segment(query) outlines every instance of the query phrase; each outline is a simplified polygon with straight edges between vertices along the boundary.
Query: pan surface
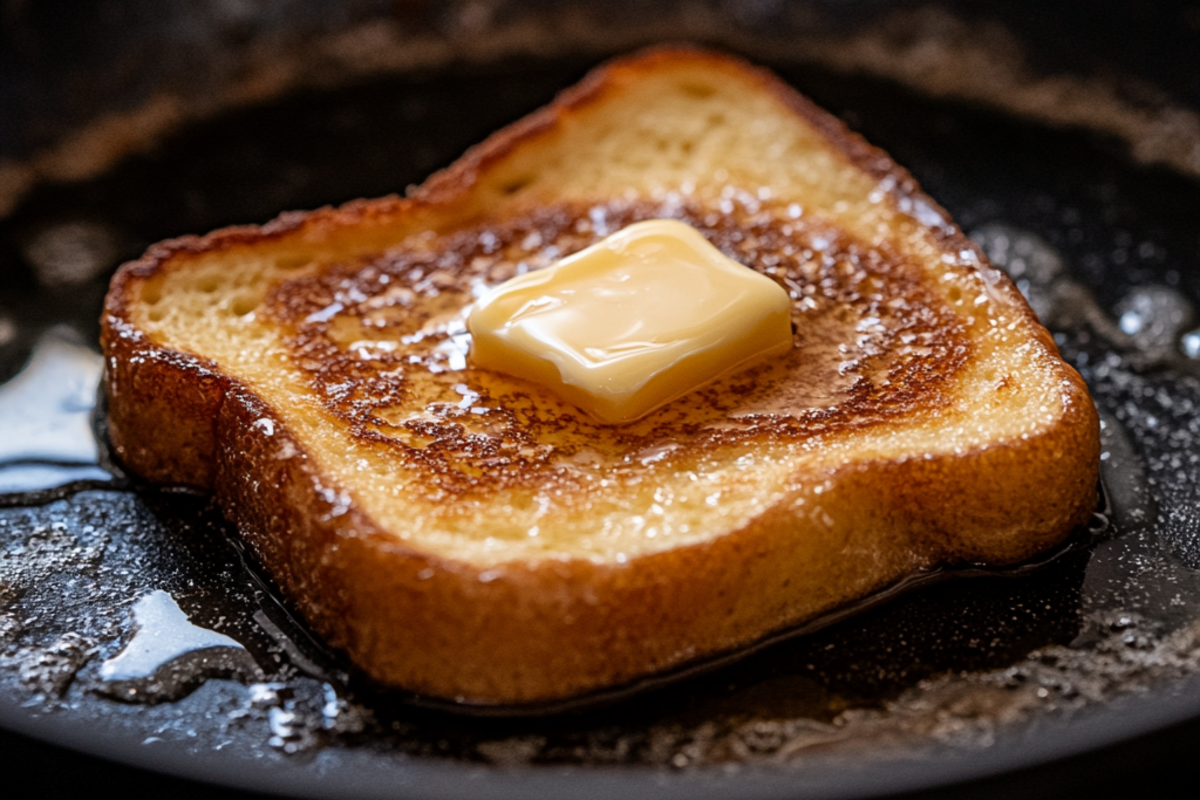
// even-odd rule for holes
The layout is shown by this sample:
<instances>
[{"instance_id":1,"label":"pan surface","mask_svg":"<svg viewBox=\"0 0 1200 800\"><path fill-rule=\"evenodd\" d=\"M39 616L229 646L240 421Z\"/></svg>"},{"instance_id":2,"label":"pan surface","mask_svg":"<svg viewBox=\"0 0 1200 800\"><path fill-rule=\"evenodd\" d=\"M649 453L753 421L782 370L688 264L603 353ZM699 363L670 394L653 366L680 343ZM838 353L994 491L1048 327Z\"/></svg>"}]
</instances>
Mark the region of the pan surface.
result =
<instances>
[{"instance_id":1,"label":"pan surface","mask_svg":"<svg viewBox=\"0 0 1200 800\"><path fill-rule=\"evenodd\" d=\"M271 217L277 210L382 194L417 181L499 126L538 106L584 73L590 59L516 60L305 93L201 122L85 183L36 188L5 223L0 314L0 403L0 723L7 729L149 769L248 789L303 796L572 797L844 797L894 793L991 775L1098 748L1200 716L1200 418L1200 335L1193 335L1193 304L1200 299L1200 182L1165 167L1139 164L1114 137L1031 122L962 101L932 99L884 79L784 64L782 76L889 152L1009 271L1090 385L1104 420L1105 527L1098 537L1026 575L971 578L928 586L808 636L776 644L739 663L600 710L526 719L470 719L422 709L373 692L307 636L244 559L226 525L203 498L147 490L107 464L94 410L96 317L111 265L163 237Z\"/></svg>"}]
</instances>

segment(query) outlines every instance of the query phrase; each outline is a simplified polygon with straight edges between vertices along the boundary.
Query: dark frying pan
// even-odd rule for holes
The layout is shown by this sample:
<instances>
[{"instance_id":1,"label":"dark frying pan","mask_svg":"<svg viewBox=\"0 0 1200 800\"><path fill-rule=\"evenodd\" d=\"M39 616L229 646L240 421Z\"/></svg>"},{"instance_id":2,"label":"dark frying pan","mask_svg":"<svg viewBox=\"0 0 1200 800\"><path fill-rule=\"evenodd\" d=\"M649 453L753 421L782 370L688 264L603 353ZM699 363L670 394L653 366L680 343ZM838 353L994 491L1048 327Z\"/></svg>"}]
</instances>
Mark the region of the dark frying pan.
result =
<instances>
[{"instance_id":1,"label":"dark frying pan","mask_svg":"<svg viewBox=\"0 0 1200 800\"><path fill-rule=\"evenodd\" d=\"M1200 719L1200 536L1196 405L1200 399L1192 307L1200 298L1200 75L1200 14L1187 5L991 4L984 13L967 4L722 2L704 3L323 3L294 0L285 4L10 3L4 7L0 115L0 379L0 455L0 757L9 776L63 789L117 788L126 795L209 793L193 780L296 796L852 797L920 791L928 797L1160 793L1188 774ZM403 189L497 127L546 101L605 55L664 37L707 40L766 64L895 156L1015 278L1091 386L1106 422L1104 522L1038 569L936 583L807 636L777 643L740 662L601 709L522 719L476 719L417 707L364 685L291 619L203 498L151 491L104 467L102 426L90 437L96 315L110 269L160 238ZM164 668L140 674L119 656L130 648L135 620L182 643Z\"/></svg>"}]
</instances>

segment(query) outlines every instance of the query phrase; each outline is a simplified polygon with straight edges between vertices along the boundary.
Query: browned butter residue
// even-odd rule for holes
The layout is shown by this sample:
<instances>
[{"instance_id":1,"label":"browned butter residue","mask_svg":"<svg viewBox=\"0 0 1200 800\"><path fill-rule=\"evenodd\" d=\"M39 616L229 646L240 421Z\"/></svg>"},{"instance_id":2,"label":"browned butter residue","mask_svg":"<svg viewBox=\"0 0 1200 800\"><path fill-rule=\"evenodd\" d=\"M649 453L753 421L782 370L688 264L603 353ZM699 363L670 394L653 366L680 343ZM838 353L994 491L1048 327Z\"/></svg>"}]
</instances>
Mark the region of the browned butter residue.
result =
<instances>
[{"instance_id":1,"label":"browned butter residue","mask_svg":"<svg viewBox=\"0 0 1200 800\"><path fill-rule=\"evenodd\" d=\"M287 331L290 355L328 411L344 421L354 436L386 449L440 494L561 483L580 469L615 470L667 460L692 460L709 451L762 438L802 442L819 435L884 423L915 408L934 409L948 401L943 391L970 354L963 321L922 284L919 265L877 246L868 246L794 206L724 199L709 208L691 200L670 203L618 201L589 207L562 205L441 237L419 237L372 259L337 265L317 275L283 282L270 293L264 310ZM637 220L672 216L692 224L726 255L779 281L793 299L794 347L788 356L708 385L627 426L603 426L542 388L470 365L464 312L477 294L521 272L542 268Z\"/></svg>"}]
</instances>

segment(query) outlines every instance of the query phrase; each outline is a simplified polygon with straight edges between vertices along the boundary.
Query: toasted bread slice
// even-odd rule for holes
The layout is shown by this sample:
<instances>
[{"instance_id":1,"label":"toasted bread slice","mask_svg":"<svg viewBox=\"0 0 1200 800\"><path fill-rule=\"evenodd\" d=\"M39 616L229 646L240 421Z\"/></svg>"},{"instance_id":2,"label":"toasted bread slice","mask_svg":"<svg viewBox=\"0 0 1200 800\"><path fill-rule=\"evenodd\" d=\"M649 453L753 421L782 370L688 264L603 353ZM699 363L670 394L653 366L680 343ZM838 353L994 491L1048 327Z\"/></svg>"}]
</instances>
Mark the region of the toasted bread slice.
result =
<instances>
[{"instance_id":1,"label":"toasted bread slice","mask_svg":"<svg viewBox=\"0 0 1200 800\"><path fill-rule=\"evenodd\" d=\"M151 481L209 489L311 627L379 681L428 695L475 703L532 703L577 696L738 648L942 564L1018 562L1059 543L1094 510L1099 446L1097 415L1085 388L1016 290L898 165L772 76L728 56L667 48L611 62L542 110L494 135L411 194L284 216L262 227L233 228L158 244L114 277L102 321L112 443L123 464ZM523 270L544 266L638 219L684 218L733 258L778 280L794 298L795 343L790 356L710 384L625 427L600 424L536 386L475 368L465 353L464 309L479 292Z\"/></svg>"}]
</instances>

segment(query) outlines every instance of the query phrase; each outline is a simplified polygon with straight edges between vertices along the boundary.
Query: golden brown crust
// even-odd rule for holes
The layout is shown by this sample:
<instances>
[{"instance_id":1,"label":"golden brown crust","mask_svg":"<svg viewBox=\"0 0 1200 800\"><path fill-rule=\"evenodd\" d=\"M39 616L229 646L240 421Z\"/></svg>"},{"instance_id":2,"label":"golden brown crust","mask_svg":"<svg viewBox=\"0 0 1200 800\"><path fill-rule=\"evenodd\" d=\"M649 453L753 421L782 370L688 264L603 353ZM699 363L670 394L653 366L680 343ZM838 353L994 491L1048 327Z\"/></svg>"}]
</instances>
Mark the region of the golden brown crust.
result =
<instances>
[{"instance_id":1,"label":"golden brown crust","mask_svg":"<svg viewBox=\"0 0 1200 800\"><path fill-rule=\"evenodd\" d=\"M559 698L626 681L724 651L933 566L991 554L993 562L1017 562L1055 544L1090 515L1098 456L1095 413L1079 375L1061 364L1062 422L1026 439L922 458L862 459L806 476L740 529L693 545L668 549L618 564L576 559L513 563L496 572L409 546L371 519L313 464L283 418L238 380L201 357L158 345L135 323L135 309L164 273L191 260L276 243L321 244L353 236L384 249L424 223L439 230L463 228L487 210L470 199L474 185L511 154L555 130L564 120L618 93L621 86L669 65L692 64L731 73L773 95L822 134L848 163L890 185L893 203L916 202L947 219L902 168L774 77L729 57L679 48L654 50L610 63L537 113L486 140L407 199L387 198L281 217L263 227L239 227L162 243L117 272L102 319L113 447L124 464L152 481L210 488L294 605L317 631L380 681L431 695L485 702L527 702ZM952 224L934 226L938 247L949 257L972 253L993 296L1026 324L1045 353L1055 347L1013 287ZM270 303L279 322L298 330L304 303L280 294ZM819 491L821 508L833 510L821 524L796 529L805 509L815 508ZM969 503L936 503L944 497L971 498ZM945 375L956 375L953 360L945 362Z\"/></svg>"},{"instance_id":2,"label":"golden brown crust","mask_svg":"<svg viewBox=\"0 0 1200 800\"><path fill-rule=\"evenodd\" d=\"M799 491L742 531L695 546L666 551L621 566L574 562L545 562L506 570L503 576L485 582L478 568L429 556L402 545L351 506L341 518L323 490L332 489L297 449L292 458L278 457L289 436L281 421L250 393L230 382L215 420L219 451L215 461L215 495L294 605L316 630L381 681L438 697L515 702L551 699L629 680L745 644L744 630L772 630L836 607L848 592L862 594L939 563L951 563L990 545L977 537L990 524L997 539L1020 544L1009 555L1013 562L1035 555L1088 518L1089 507L1046 505L1043 486L1061 480L1055 452L1095 453L1086 424L1069 424L1042 440L959 457L856 464L828 477L838 496L825 496L826 505L842 510L832 524L796 538L790 508L804 494ZM162 397L177 397L194 388L197 374L177 361L175 374L163 373ZM206 460L187 463L129 461L151 479L178 467L184 475ZM159 411L165 419L139 418L139 430L161 430L177 423L176 412ZM971 497L984 511L947 504L930 506L929 497ZM1094 474L1075 471L1074 490L1084 497L1094 492ZM257 435L252 426L263 418L277 421L273 439ZM779 586L775 602L763 602L771 593L745 594L744 586ZM588 585L588 593L563 593L562 585ZM1013 532L1010 520L1016 516L1029 528ZM689 575L688 581L662 581L670 575ZM148 356L152 345L125 352ZM1076 405L1075 415L1087 418L1086 408ZM880 530L896 542L880 541Z\"/></svg>"},{"instance_id":3,"label":"golden brown crust","mask_svg":"<svg viewBox=\"0 0 1200 800\"><path fill-rule=\"evenodd\" d=\"M960 318L925 286L919 264L878 246L872 248L819 221L789 218L785 204L756 203L751 215L731 203L726 214L697 202L675 203L674 212L744 264L775 264L769 274L794 296L795 346L782 358L715 383L631 426L599 425L572 406L504 375L474 369L446 370L445 337L421 334L449 308L459 310L471 302L473 284L494 285L513 276L515 264L549 260L546 250L565 256L591 244L600 235L579 225L600 212L613 230L661 214L658 204L620 201L589 205L555 204L478 228L467 227L430 246L392 249L383 257L338 266L273 286L260 312L287 334L285 341L302 380L351 438L387 449L389 460L411 466L410 489L440 498L489 495L500 489L587 491L586 475L547 463L551 452L559 461L591 453L630 463L662 441L672 443L653 469L672 468L733 445L771 438L795 446L949 406L957 373L970 357L972 345ZM470 409L460 408L454 386L472 398ZM867 379L870 374L887 375L885 386ZM482 475L470 466L483 462L489 467Z\"/></svg>"},{"instance_id":4,"label":"golden brown crust","mask_svg":"<svg viewBox=\"0 0 1200 800\"><path fill-rule=\"evenodd\" d=\"M529 146L538 135L553 130L566 117L618 90L619 85L666 64L694 62L751 78L818 130L851 164L879 179L890 178L896 196L919 200L945 221L951 216L923 192L909 172L838 120L769 72L731 56L679 45L651 48L623 58L616 59L589 73L580 83L561 92L553 103L502 129L470 149L451 166L430 176L407 200L392 195L370 200L352 200L337 208L327 207L308 212L286 212L263 226L234 226L214 231L202 237L190 235L157 243L140 259L124 265L114 278L104 312L123 319L127 314L125 283L135 276L144 280L162 271L177 254L216 254L241 246L292 237L316 238L329 229L353 230L370 225L385 226L394 219L453 208L474 185L479 175L521 146ZM942 247L948 254L968 250L974 253L997 291L1006 294L1013 305L1027 307L1014 286L1004 275L990 266L981 250L953 224L935 229ZM455 213L456 222L464 217Z\"/></svg>"}]
</instances>

